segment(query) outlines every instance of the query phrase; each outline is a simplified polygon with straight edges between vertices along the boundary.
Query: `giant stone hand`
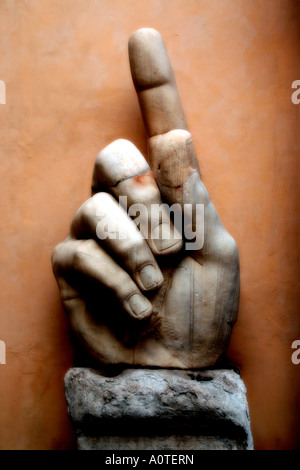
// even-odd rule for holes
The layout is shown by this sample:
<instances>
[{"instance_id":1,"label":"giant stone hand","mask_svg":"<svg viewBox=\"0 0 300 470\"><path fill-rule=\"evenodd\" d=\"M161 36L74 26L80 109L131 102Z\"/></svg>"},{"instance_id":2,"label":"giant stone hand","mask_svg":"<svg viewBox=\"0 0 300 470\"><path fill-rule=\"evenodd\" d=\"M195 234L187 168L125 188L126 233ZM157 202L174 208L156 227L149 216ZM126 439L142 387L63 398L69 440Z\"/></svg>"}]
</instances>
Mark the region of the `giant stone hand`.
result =
<instances>
[{"instance_id":1,"label":"giant stone hand","mask_svg":"<svg viewBox=\"0 0 300 470\"><path fill-rule=\"evenodd\" d=\"M117 140L106 147L97 157L94 169L92 186L93 196L80 207L72 221L70 236L55 248L52 257L53 268L60 291L63 306L68 315L73 329L90 353L102 364L121 364L181 368L198 368L211 366L218 362L226 350L237 314L239 297L239 261L236 243L223 226L201 179L192 139L187 127L178 94L174 76L163 41L159 33L152 29L142 29L135 32L129 39L129 55L132 74L148 136L148 163L133 144L125 140ZM176 209L171 223L166 204ZM204 207L204 217L197 217L197 207ZM196 240L198 233L204 235L204 243ZM127 212L123 201L131 211ZM189 239L195 234L194 242Z\"/></svg>"}]
</instances>

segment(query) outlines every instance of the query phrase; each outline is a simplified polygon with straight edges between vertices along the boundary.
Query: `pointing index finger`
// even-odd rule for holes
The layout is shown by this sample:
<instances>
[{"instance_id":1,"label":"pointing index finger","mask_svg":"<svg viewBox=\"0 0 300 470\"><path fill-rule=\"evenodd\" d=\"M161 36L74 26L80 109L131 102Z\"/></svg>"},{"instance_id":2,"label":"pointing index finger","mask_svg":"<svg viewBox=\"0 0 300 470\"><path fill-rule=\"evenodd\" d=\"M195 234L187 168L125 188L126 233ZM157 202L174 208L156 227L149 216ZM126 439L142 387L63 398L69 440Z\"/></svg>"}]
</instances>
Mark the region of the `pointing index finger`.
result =
<instances>
[{"instance_id":1,"label":"pointing index finger","mask_svg":"<svg viewBox=\"0 0 300 470\"><path fill-rule=\"evenodd\" d=\"M174 75L162 37L156 30L149 28L142 28L132 34L129 40L129 58L132 76L135 88L137 92L140 105L146 129L149 137L166 133L174 129L188 129L180 100Z\"/></svg>"}]
</instances>

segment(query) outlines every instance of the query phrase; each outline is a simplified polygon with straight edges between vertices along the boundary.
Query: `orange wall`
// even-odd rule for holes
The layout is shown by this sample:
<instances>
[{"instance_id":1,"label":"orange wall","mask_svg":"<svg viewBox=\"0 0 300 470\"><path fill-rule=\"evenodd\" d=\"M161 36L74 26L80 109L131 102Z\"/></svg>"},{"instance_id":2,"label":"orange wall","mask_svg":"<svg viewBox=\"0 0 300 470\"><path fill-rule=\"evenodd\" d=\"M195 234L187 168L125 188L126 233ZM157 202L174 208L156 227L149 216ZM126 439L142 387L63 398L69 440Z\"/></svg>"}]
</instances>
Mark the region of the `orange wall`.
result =
<instances>
[{"instance_id":1,"label":"orange wall","mask_svg":"<svg viewBox=\"0 0 300 470\"><path fill-rule=\"evenodd\" d=\"M299 378L300 366L291 363L291 342L300 338L300 319L297 302L297 222L299 194L299 107L291 103L291 83L300 77L299 62L298 1L290 0L1 0L0 79L7 83L7 105L0 105L1 192L0 339L7 343L7 365L0 365L0 449L69 449L74 438L66 413L62 379L73 358L66 318L61 309L56 284L51 271L50 256L53 247L67 235L71 218L78 207L88 196L93 163L97 152L112 140L121 137L130 139L144 152L146 148L144 131L130 76L127 55L127 39L133 31L144 26L154 27L162 33L171 57L187 118L198 152L205 183L225 225L237 240L241 259L241 299L239 317L228 354L239 366L247 387L256 449L293 449L299 444L300 390Z\"/></svg>"}]
</instances>

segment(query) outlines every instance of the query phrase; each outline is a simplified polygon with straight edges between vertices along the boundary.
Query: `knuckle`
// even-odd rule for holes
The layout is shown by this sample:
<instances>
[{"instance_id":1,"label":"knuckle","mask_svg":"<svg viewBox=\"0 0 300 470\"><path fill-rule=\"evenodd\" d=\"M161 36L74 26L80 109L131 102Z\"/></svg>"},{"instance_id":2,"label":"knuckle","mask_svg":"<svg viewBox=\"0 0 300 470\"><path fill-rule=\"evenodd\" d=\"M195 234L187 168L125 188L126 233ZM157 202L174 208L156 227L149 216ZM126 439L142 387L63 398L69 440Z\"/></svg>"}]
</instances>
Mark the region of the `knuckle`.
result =
<instances>
[{"instance_id":1,"label":"knuckle","mask_svg":"<svg viewBox=\"0 0 300 470\"><path fill-rule=\"evenodd\" d=\"M97 206L101 206L105 205L108 202L115 201L112 195L109 194L105 192L99 192L93 196L86 202L91 202L89 203L93 205L93 208L95 208L95 204Z\"/></svg>"},{"instance_id":2,"label":"knuckle","mask_svg":"<svg viewBox=\"0 0 300 470\"><path fill-rule=\"evenodd\" d=\"M145 239L141 237L136 237L136 239L134 240L128 240L128 244L127 249L129 258L133 258L137 256L141 257L144 253L147 246L146 243Z\"/></svg>"},{"instance_id":3,"label":"knuckle","mask_svg":"<svg viewBox=\"0 0 300 470\"><path fill-rule=\"evenodd\" d=\"M96 218L105 214L109 214L110 211L115 209L115 207L117 204L113 196L105 192L98 192L88 200L85 208L84 215L84 220L87 222L92 219Z\"/></svg>"},{"instance_id":4,"label":"knuckle","mask_svg":"<svg viewBox=\"0 0 300 470\"><path fill-rule=\"evenodd\" d=\"M82 247L81 250L82 253L91 254L96 253L94 252L99 252L100 248L97 242L93 239L89 239L81 241L80 246Z\"/></svg>"},{"instance_id":5,"label":"knuckle","mask_svg":"<svg viewBox=\"0 0 300 470\"><path fill-rule=\"evenodd\" d=\"M122 303L126 302L131 295L136 292L138 293L139 292L137 288L133 283L130 277L128 276L124 276L120 275L120 278L117 280L121 282L116 282L115 286L115 290L116 294Z\"/></svg>"},{"instance_id":6,"label":"knuckle","mask_svg":"<svg viewBox=\"0 0 300 470\"><path fill-rule=\"evenodd\" d=\"M85 262L86 254L79 248L77 248L74 250L72 263L75 270L81 270Z\"/></svg>"},{"instance_id":7,"label":"knuckle","mask_svg":"<svg viewBox=\"0 0 300 470\"><path fill-rule=\"evenodd\" d=\"M222 237L221 248L223 256L227 258L232 259L238 258L238 250L236 242L232 236L227 232L224 233L226 234Z\"/></svg>"},{"instance_id":8,"label":"knuckle","mask_svg":"<svg viewBox=\"0 0 300 470\"><path fill-rule=\"evenodd\" d=\"M94 212L94 205L93 198L90 198L84 202L76 212L71 224L71 235L75 237L76 238L80 238L80 236L81 232L85 230L89 225L92 216Z\"/></svg>"},{"instance_id":9,"label":"knuckle","mask_svg":"<svg viewBox=\"0 0 300 470\"><path fill-rule=\"evenodd\" d=\"M82 222L83 223L87 223L94 212L94 202L93 198L91 198L86 201L83 204L80 208L78 212L79 217Z\"/></svg>"},{"instance_id":10,"label":"knuckle","mask_svg":"<svg viewBox=\"0 0 300 470\"><path fill-rule=\"evenodd\" d=\"M54 274L58 273L61 265L63 261L63 257L64 251L65 242L62 242L57 245L54 248L51 254L51 261Z\"/></svg>"},{"instance_id":11,"label":"knuckle","mask_svg":"<svg viewBox=\"0 0 300 470\"><path fill-rule=\"evenodd\" d=\"M209 194L203 182L199 179L199 188L198 186L199 197L200 201L206 205L207 205L210 203L210 199Z\"/></svg>"}]
</instances>

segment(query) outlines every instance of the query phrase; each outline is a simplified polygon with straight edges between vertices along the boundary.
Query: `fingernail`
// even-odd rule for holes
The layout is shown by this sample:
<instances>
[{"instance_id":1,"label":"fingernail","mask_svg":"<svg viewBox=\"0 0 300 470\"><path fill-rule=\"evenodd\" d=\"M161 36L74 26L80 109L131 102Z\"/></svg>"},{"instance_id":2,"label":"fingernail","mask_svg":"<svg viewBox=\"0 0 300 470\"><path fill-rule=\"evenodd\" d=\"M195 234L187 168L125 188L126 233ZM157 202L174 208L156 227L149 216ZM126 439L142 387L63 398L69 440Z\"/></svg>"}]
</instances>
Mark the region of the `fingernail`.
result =
<instances>
[{"instance_id":1,"label":"fingernail","mask_svg":"<svg viewBox=\"0 0 300 470\"><path fill-rule=\"evenodd\" d=\"M163 276L162 276L161 272L152 265L147 265L142 268L139 272L139 277L143 287L146 290L153 289L158 287L162 284L163 280Z\"/></svg>"},{"instance_id":2,"label":"fingernail","mask_svg":"<svg viewBox=\"0 0 300 470\"><path fill-rule=\"evenodd\" d=\"M152 306L149 300L141 295L137 293L131 296L128 301L133 314L140 319L142 319L148 317L152 312Z\"/></svg>"},{"instance_id":3,"label":"fingernail","mask_svg":"<svg viewBox=\"0 0 300 470\"><path fill-rule=\"evenodd\" d=\"M167 223L162 223L154 228L151 233L151 238L158 252L169 251L176 252L180 250L182 246L183 242L182 238L179 232L175 228L171 226Z\"/></svg>"}]
</instances>

